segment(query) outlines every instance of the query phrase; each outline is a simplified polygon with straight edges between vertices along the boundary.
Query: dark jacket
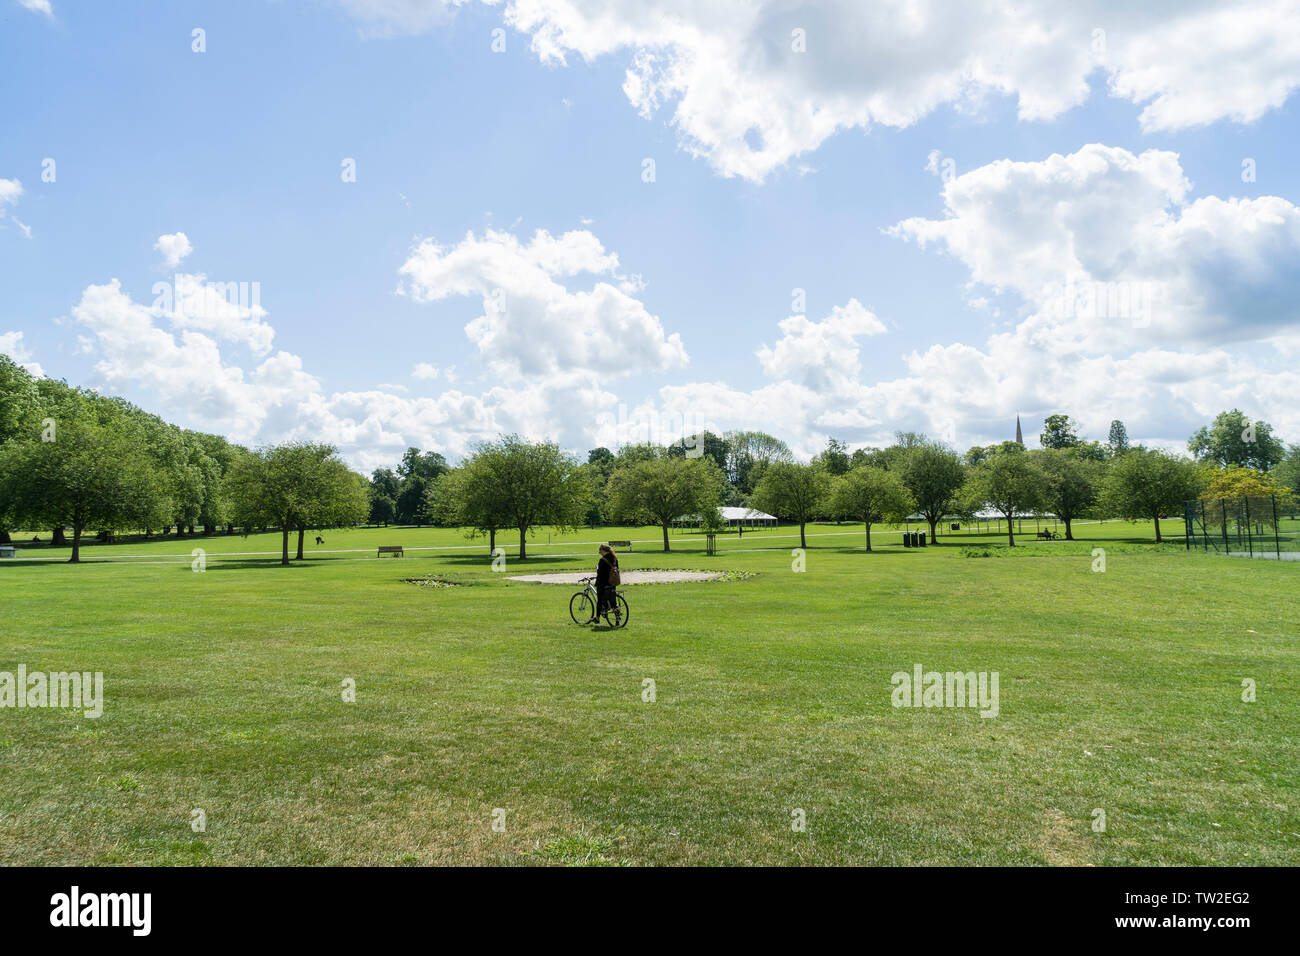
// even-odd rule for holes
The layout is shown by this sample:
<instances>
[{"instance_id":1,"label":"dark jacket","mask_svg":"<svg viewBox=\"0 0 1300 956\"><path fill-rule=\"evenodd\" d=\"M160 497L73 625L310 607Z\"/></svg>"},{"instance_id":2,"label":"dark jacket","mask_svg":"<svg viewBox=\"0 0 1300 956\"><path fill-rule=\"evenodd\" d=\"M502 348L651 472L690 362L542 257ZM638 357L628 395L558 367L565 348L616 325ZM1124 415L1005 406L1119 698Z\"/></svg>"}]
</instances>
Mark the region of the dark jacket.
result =
<instances>
[{"instance_id":1,"label":"dark jacket","mask_svg":"<svg viewBox=\"0 0 1300 956\"><path fill-rule=\"evenodd\" d=\"M612 567L618 567L618 561L617 556L612 553L606 554L602 554L598 562L596 577L596 587L601 588L609 586L609 582L610 572Z\"/></svg>"}]
</instances>

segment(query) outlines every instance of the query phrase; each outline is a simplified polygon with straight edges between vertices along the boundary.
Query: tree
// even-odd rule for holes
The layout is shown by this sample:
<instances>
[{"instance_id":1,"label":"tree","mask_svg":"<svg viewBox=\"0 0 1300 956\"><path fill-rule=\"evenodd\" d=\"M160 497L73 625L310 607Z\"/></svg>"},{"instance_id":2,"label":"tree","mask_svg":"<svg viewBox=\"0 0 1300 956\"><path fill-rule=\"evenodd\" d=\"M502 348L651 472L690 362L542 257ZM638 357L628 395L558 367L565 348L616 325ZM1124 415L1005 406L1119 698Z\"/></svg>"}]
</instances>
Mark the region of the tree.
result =
<instances>
[{"instance_id":1,"label":"tree","mask_svg":"<svg viewBox=\"0 0 1300 956\"><path fill-rule=\"evenodd\" d=\"M1111 457L1116 457L1129 449L1129 441L1127 431L1123 422L1117 419L1111 422L1108 439L1108 445Z\"/></svg>"},{"instance_id":2,"label":"tree","mask_svg":"<svg viewBox=\"0 0 1300 956\"><path fill-rule=\"evenodd\" d=\"M939 443L924 441L908 445L902 459L902 480L917 503L917 511L928 521L932 541L937 540L937 524L951 509L965 479L965 470L960 459L956 453Z\"/></svg>"},{"instance_id":3,"label":"tree","mask_svg":"<svg viewBox=\"0 0 1300 956\"><path fill-rule=\"evenodd\" d=\"M309 526L338 526L362 522L369 510L360 475L353 478L331 445L297 442L264 448L250 453L233 465L228 481L233 513L246 534L251 528L275 525L282 531L282 565L289 565L289 533L299 531L297 558L301 558L304 529Z\"/></svg>"},{"instance_id":4,"label":"tree","mask_svg":"<svg viewBox=\"0 0 1300 956\"><path fill-rule=\"evenodd\" d=\"M1288 447L1287 456L1273 469L1272 476L1294 496L1300 497L1300 444L1293 444Z\"/></svg>"},{"instance_id":5,"label":"tree","mask_svg":"<svg viewBox=\"0 0 1300 956\"><path fill-rule=\"evenodd\" d=\"M829 480L824 471L813 466L783 461L775 461L767 466L753 493L753 499L758 507L773 514L791 518L800 525L800 548L806 548L805 524L819 513L829 492Z\"/></svg>"},{"instance_id":6,"label":"tree","mask_svg":"<svg viewBox=\"0 0 1300 956\"><path fill-rule=\"evenodd\" d=\"M899 520L910 514L916 503L898 475L880 468L864 465L860 465L834 480L831 488L830 507L835 514L862 520L865 526L866 550L871 551L871 527L876 521Z\"/></svg>"},{"instance_id":7,"label":"tree","mask_svg":"<svg viewBox=\"0 0 1300 956\"><path fill-rule=\"evenodd\" d=\"M563 530L572 529L580 523L588 508L589 492L576 460L550 442L528 443L513 434L494 441L479 444L466 464L473 474L479 475L485 497L482 503L492 517L504 519L509 527L518 528L520 536L519 559L525 561L527 534L539 524L551 524Z\"/></svg>"},{"instance_id":8,"label":"tree","mask_svg":"<svg viewBox=\"0 0 1300 956\"><path fill-rule=\"evenodd\" d=\"M372 495L370 499L369 521L373 524L380 524L387 526L395 519L396 509L393 499L384 495L376 496Z\"/></svg>"},{"instance_id":9,"label":"tree","mask_svg":"<svg viewBox=\"0 0 1300 956\"><path fill-rule=\"evenodd\" d=\"M587 462L584 467L587 485L590 491L590 505L585 519L593 527L607 520L609 510L607 500L607 484L610 476L616 467L616 455L604 446L589 450Z\"/></svg>"},{"instance_id":10,"label":"tree","mask_svg":"<svg viewBox=\"0 0 1300 956\"><path fill-rule=\"evenodd\" d=\"M304 536L307 528L331 528L352 526L365 521L370 511L369 484L363 476L350 471L338 457L332 445L313 445L313 458L308 461L305 471L307 505L299 517L296 559L301 561L304 556Z\"/></svg>"},{"instance_id":11,"label":"tree","mask_svg":"<svg viewBox=\"0 0 1300 956\"><path fill-rule=\"evenodd\" d=\"M726 434L728 449L726 472L728 479L743 497L753 493L765 470L775 462L793 462L793 455L785 442L761 431L737 431Z\"/></svg>"},{"instance_id":12,"label":"tree","mask_svg":"<svg viewBox=\"0 0 1300 956\"><path fill-rule=\"evenodd\" d=\"M1253 421L1236 408L1219 414L1208 429L1203 426L1192 435L1188 443L1189 450L1198 461L1213 463L1223 467L1235 465L1253 468L1259 471L1268 471L1285 457L1285 449L1282 442L1273 436L1271 427L1264 421Z\"/></svg>"},{"instance_id":13,"label":"tree","mask_svg":"<svg viewBox=\"0 0 1300 956\"><path fill-rule=\"evenodd\" d=\"M1045 419L1044 429L1040 437L1040 443L1043 448L1052 448L1056 449L1073 447L1082 443L1068 415L1060 414L1052 414Z\"/></svg>"},{"instance_id":14,"label":"tree","mask_svg":"<svg viewBox=\"0 0 1300 956\"><path fill-rule=\"evenodd\" d=\"M842 442L834 438L830 438L826 449L813 458L812 464L821 467L830 477L838 477L848 472L850 468L850 457L847 451L847 446Z\"/></svg>"},{"instance_id":15,"label":"tree","mask_svg":"<svg viewBox=\"0 0 1300 956\"><path fill-rule=\"evenodd\" d=\"M719 504L724 479L721 472L711 458L687 458L667 457L639 463L616 471L610 478L609 487L611 506L621 519L644 520L658 524L662 530L664 552L670 551L669 528L672 521L685 515L715 512Z\"/></svg>"},{"instance_id":16,"label":"tree","mask_svg":"<svg viewBox=\"0 0 1300 956\"><path fill-rule=\"evenodd\" d=\"M387 497L395 501L401 490L401 481L392 469L382 468L373 470L370 482L373 495Z\"/></svg>"},{"instance_id":17,"label":"tree","mask_svg":"<svg viewBox=\"0 0 1300 956\"><path fill-rule=\"evenodd\" d=\"M0 445L22 437L29 437L37 421L39 394L32 376L22 367L13 362L8 356L0 353Z\"/></svg>"},{"instance_id":18,"label":"tree","mask_svg":"<svg viewBox=\"0 0 1300 956\"><path fill-rule=\"evenodd\" d=\"M708 458L716 465L720 472L725 472L728 455L728 444L726 438L706 430L694 435L685 437L668 446L667 454L677 457Z\"/></svg>"},{"instance_id":19,"label":"tree","mask_svg":"<svg viewBox=\"0 0 1300 956\"><path fill-rule=\"evenodd\" d=\"M965 494L968 501L992 508L1006 518L1009 544L1014 547L1014 518L1036 511L1043 506L1047 483L1047 476L1022 449L1018 452L1000 451L981 462L971 470Z\"/></svg>"},{"instance_id":20,"label":"tree","mask_svg":"<svg viewBox=\"0 0 1300 956\"><path fill-rule=\"evenodd\" d=\"M57 422L51 442L38 437L7 443L0 453L0 492L18 519L60 527L70 526L73 532L70 562L79 562L82 534L89 527L110 531L129 526L147 527L161 521L171 504L165 493L164 480L148 456L142 430L137 423L125 418L101 422L91 406L67 406Z\"/></svg>"},{"instance_id":21,"label":"tree","mask_svg":"<svg viewBox=\"0 0 1300 956\"><path fill-rule=\"evenodd\" d=\"M495 537L497 531L510 527L511 517L504 506L505 492L497 487L498 477L488 458L470 458L462 467L441 477L431 489L432 511L436 522L468 527L467 537L473 538L487 534L490 555L496 552Z\"/></svg>"},{"instance_id":22,"label":"tree","mask_svg":"<svg viewBox=\"0 0 1300 956\"><path fill-rule=\"evenodd\" d=\"M30 374L6 355L0 354L0 453L8 442L34 436L38 429L38 408L40 395ZM10 543L9 531L14 521L13 502L0 495L0 544Z\"/></svg>"},{"instance_id":23,"label":"tree","mask_svg":"<svg viewBox=\"0 0 1300 956\"><path fill-rule=\"evenodd\" d=\"M1030 452L1031 458L1046 476L1043 501L1046 507L1064 523L1066 540L1072 540L1072 522L1086 513L1096 502L1100 492L1101 470L1097 462L1080 457L1077 448L1049 448Z\"/></svg>"},{"instance_id":24,"label":"tree","mask_svg":"<svg viewBox=\"0 0 1300 956\"><path fill-rule=\"evenodd\" d=\"M1208 483L1201 497L1208 500L1250 497L1266 497L1275 496L1289 505L1293 497L1290 488L1278 480L1277 469L1270 473L1261 473L1251 468L1233 465L1222 469L1214 469L1203 474Z\"/></svg>"},{"instance_id":25,"label":"tree","mask_svg":"<svg viewBox=\"0 0 1300 956\"><path fill-rule=\"evenodd\" d=\"M1163 451L1132 447L1113 462L1102 486L1101 503L1107 513L1131 518L1148 518L1154 521L1156 541L1161 542L1160 516L1181 513L1184 500L1197 497L1202 485L1202 479L1193 461L1173 456Z\"/></svg>"},{"instance_id":26,"label":"tree","mask_svg":"<svg viewBox=\"0 0 1300 956\"><path fill-rule=\"evenodd\" d=\"M401 523L421 525L429 518L425 510L428 488L435 479L449 470L444 456L436 452L421 452L418 448L409 447L397 469L396 477L400 480L400 488L394 496L396 520Z\"/></svg>"}]
</instances>

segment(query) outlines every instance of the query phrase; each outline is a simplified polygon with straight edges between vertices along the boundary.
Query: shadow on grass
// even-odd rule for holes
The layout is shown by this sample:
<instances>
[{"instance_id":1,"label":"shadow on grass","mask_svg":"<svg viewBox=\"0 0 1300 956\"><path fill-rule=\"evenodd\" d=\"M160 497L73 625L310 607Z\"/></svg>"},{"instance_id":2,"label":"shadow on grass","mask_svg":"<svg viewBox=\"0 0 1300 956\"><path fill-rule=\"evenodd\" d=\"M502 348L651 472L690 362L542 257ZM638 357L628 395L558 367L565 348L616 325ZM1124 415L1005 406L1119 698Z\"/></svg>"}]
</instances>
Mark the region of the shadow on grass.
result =
<instances>
[{"instance_id":1,"label":"shadow on grass","mask_svg":"<svg viewBox=\"0 0 1300 956\"><path fill-rule=\"evenodd\" d=\"M266 559L218 560L209 560L205 572L229 570L243 570L256 568L289 570L295 568L319 566L325 562L308 559L300 561L294 560L288 565L283 565L277 557Z\"/></svg>"}]
</instances>

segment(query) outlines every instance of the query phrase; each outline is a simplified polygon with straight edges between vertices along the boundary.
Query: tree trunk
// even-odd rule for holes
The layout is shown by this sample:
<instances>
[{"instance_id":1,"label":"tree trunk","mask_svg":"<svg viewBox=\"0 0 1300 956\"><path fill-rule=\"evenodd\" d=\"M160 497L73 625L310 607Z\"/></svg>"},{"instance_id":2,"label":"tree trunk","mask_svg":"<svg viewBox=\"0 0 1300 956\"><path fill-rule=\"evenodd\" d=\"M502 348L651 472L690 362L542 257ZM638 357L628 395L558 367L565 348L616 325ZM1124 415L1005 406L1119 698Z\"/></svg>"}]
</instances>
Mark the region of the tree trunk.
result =
<instances>
[{"instance_id":1,"label":"tree trunk","mask_svg":"<svg viewBox=\"0 0 1300 956\"><path fill-rule=\"evenodd\" d=\"M79 553L81 536L82 530L80 526L74 525L73 531L72 550L69 563L79 563Z\"/></svg>"},{"instance_id":2,"label":"tree trunk","mask_svg":"<svg viewBox=\"0 0 1300 956\"><path fill-rule=\"evenodd\" d=\"M288 566L290 562L289 557L289 528L286 526L282 528L282 560L281 562L283 566Z\"/></svg>"},{"instance_id":3,"label":"tree trunk","mask_svg":"<svg viewBox=\"0 0 1300 956\"><path fill-rule=\"evenodd\" d=\"M1160 520L1158 514L1154 518L1154 523L1156 539L1156 543L1162 543L1160 524Z\"/></svg>"},{"instance_id":4,"label":"tree trunk","mask_svg":"<svg viewBox=\"0 0 1300 956\"><path fill-rule=\"evenodd\" d=\"M305 530L301 526L298 530L296 560L303 560L303 554Z\"/></svg>"},{"instance_id":5,"label":"tree trunk","mask_svg":"<svg viewBox=\"0 0 1300 956\"><path fill-rule=\"evenodd\" d=\"M233 534L233 524L226 524L226 534L229 535Z\"/></svg>"},{"instance_id":6,"label":"tree trunk","mask_svg":"<svg viewBox=\"0 0 1300 956\"><path fill-rule=\"evenodd\" d=\"M1013 518L1009 517L1007 519L1008 523L1008 527L1007 529L1010 547L1015 547L1014 536L1014 522Z\"/></svg>"},{"instance_id":7,"label":"tree trunk","mask_svg":"<svg viewBox=\"0 0 1300 956\"><path fill-rule=\"evenodd\" d=\"M522 526L520 528L520 537L519 560L526 560L526 527Z\"/></svg>"},{"instance_id":8,"label":"tree trunk","mask_svg":"<svg viewBox=\"0 0 1300 956\"><path fill-rule=\"evenodd\" d=\"M870 522L865 522L866 548L867 552L872 550L871 543L871 526Z\"/></svg>"},{"instance_id":9,"label":"tree trunk","mask_svg":"<svg viewBox=\"0 0 1300 956\"><path fill-rule=\"evenodd\" d=\"M1071 519L1067 518L1064 519L1065 531L1065 540L1074 540L1072 536Z\"/></svg>"},{"instance_id":10,"label":"tree trunk","mask_svg":"<svg viewBox=\"0 0 1300 956\"><path fill-rule=\"evenodd\" d=\"M800 537L801 543L800 547L806 550L805 524L801 521L800 528Z\"/></svg>"},{"instance_id":11,"label":"tree trunk","mask_svg":"<svg viewBox=\"0 0 1300 956\"><path fill-rule=\"evenodd\" d=\"M0 529L0 544L7 544L11 543L11 538L8 530Z\"/></svg>"},{"instance_id":12,"label":"tree trunk","mask_svg":"<svg viewBox=\"0 0 1300 956\"><path fill-rule=\"evenodd\" d=\"M670 552L670 547L668 525L666 522L662 527L663 533L663 552Z\"/></svg>"},{"instance_id":13,"label":"tree trunk","mask_svg":"<svg viewBox=\"0 0 1300 956\"><path fill-rule=\"evenodd\" d=\"M930 543L932 544L936 543L937 537L937 531L938 517L928 519L930 530Z\"/></svg>"},{"instance_id":14,"label":"tree trunk","mask_svg":"<svg viewBox=\"0 0 1300 956\"><path fill-rule=\"evenodd\" d=\"M63 526L61 525L52 529L51 546L63 546L67 544L67 541Z\"/></svg>"},{"instance_id":15,"label":"tree trunk","mask_svg":"<svg viewBox=\"0 0 1300 956\"><path fill-rule=\"evenodd\" d=\"M495 528L491 528L493 529L489 529L490 541L490 554L495 555L496 548L495 543Z\"/></svg>"}]
</instances>

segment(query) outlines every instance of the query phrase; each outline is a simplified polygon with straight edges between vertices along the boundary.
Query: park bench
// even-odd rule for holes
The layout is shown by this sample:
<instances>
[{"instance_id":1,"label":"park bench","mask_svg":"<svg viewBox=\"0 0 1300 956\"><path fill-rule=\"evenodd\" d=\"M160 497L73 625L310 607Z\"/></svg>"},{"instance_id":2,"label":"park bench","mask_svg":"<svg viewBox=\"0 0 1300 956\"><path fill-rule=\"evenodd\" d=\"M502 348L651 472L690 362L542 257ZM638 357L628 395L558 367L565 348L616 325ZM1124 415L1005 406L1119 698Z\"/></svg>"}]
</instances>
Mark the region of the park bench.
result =
<instances>
[{"instance_id":1,"label":"park bench","mask_svg":"<svg viewBox=\"0 0 1300 956\"><path fill-rule=\"evenodd\" d=\"M0 558L13 558L16 554L16 548L9 545L0 545Z\"/></svg>"},{"instance_id":2,"label":"park bench","mask_svg":"<svg viewBox=\"0 0 1300 956\"><path fill-rule=\"evenodd\" d=\"M618 548L630 551L632 543L630 540L611 540L606 543L612 548Z\"/></svg>"},{"instance_id":3,"label":"park bench","mask_svg":"<svg viewBox=\"0 0 1300 956\"><path fill-rule=\"evenodd\" d=\"M394 554L395 556L404 557L404 551L402 546L379 546L378 549L377 557L380 557L386 553Z\"/></svg>"},{"instance_id":4,"label":"park bench","mask_svg":"<svg viewBox=\"0 0 1300 956\"><path fill-rule=\"evenodd\" d=\"M1039 538L1049 540L1054 540L1058 538L1058 535L1049 529L1042 529L1035 535Z\"/></svg>"}]
</instances>

